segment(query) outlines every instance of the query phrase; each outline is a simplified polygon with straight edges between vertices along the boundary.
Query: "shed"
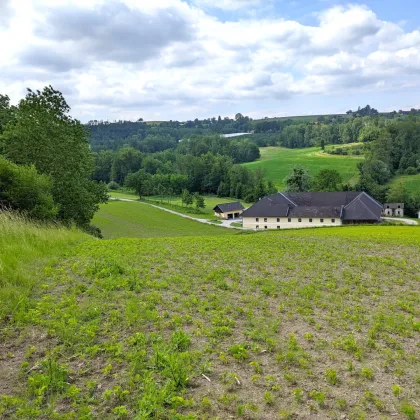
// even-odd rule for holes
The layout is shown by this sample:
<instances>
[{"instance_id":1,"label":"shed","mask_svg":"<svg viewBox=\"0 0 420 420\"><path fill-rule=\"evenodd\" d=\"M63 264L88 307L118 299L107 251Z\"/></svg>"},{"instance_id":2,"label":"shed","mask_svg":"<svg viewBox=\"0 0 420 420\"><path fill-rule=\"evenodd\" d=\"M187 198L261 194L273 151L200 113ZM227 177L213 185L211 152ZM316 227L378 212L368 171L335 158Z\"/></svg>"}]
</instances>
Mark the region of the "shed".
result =
<instances>
[{"instance_id":1,"label":"shed","mask_svg":"<svg viewBox=\"0 0 420 420\"><path fill-rule=\"evenodd\" d=\"M223 219L232 219L240 217L244 210L244 206L239 202L234 202L230 203L225 203L216 205L213 209L215 216L216 216Z\"/></svg>"}]
</instances>

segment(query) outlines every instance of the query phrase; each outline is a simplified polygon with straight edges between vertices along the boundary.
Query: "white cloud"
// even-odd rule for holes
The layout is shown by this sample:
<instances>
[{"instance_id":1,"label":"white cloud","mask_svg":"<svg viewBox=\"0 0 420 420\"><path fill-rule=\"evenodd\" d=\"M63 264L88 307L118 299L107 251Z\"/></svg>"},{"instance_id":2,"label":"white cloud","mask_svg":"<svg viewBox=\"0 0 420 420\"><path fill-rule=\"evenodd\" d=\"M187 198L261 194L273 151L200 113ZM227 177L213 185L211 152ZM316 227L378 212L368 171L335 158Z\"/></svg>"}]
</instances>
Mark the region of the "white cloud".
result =
<instances>
[{"instance_id":1,"label":"white cloud","mask_svg":"<svg viewBox=\"0 0 420 420\"><path fill-rule=\"evenodd\" d=\"M15 101L23 94L26 86L37 88L49 83L65 92L77 116L83 119L96 118L123 118L165 115L169 118L192 118L197 115L182 114L190 112L204 116L226 106L241 108L244 102L260 103L265 110L267 101L291 100L295 96L341 94L346 96L350 92L373 92L417 86L420 69L420 30L408 32L396 23L380 20L372 10L362 6L332 7L317 14L317 24L305 25L297 21L266 17L223 21L207 13L202 0L191 5L182 0L96 0L87 2L83 0L34 0L25 8L26 0L14 0L13 4L0 0L0 5L9 5L7 25L0 26L0 43L3 49L0 58L0 92L10 94ZM250 0L221 2L211 1L214 6L222 4L232 10L241 5L251 6L261 2Z\"/></svg>"},{"instance_id":2,"label":"white cloud","mask_svg":"<svg viewBox=\"0 0 420 420\"><path fill-rule=\"evenodd\" d=\"M242 9L246 8L247 9L259 6L263 4L264 0L198 0L194 0L194 3L198 6L211 9L213 8L227 10L235 10ZM266 1L266 2L271 0L265 0Z\"/></svg>"}]
</instances>

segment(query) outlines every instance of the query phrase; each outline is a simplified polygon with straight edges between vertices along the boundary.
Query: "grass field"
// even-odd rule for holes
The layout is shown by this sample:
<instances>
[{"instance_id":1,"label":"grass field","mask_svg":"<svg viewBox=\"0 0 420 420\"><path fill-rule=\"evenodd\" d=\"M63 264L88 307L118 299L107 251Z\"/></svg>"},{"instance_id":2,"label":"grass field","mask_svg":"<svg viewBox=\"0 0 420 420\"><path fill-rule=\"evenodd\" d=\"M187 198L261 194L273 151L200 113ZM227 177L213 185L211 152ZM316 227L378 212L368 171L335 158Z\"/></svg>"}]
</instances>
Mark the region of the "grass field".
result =
<instances>
[{"instance_id":1,"label":"grass field","mask_svg":"<svg viewBox=\"0 0 420 420\"><path fill-rule=\"evenodd\" d=\"M227 236L100 240L84 241L41 273L27 309L19 318L0 321L0 417L30 419L224 419L233 418L256 419L415 419L420 410L420 227L379 226L314 229Z\"/></svg>"},{"instance_id":2,"label":"grass field","mask_svg":"<svg viewBox=\"0 0 420 420\"><path fill-rule=\"evenodd\" d=\"M420 174L416 174L418 175L400 175L396 177L392 180L392 184L394 184L402 182L407 190L408 194L412 194L420 191Z\"/></svg>"},{"instance_id":3,"label":"grass field","mask_svg":"<svg viewBox=\"0 0 420 420\"><path fill-rule=\"evenodd\" d=\"M284 189L284 179L291 171L293 167L299 165L308 169L311 175L315 175L322 169L335 169L340 172L344 182L356 182L358 173L356 165L364 157L360 156L348 156L330 155L322 153L320 148L290 149L279 147L269 147L265 148L260 148L261 154L261 159L255 162L244 164L251 170L261 166L265 170L267 179L272 180L279 189Z\"/></svg>"},{"instance_id":4,"label":"grass field","mask_svg":"<svg viewBox=\"0 0 420 420\"><path fill-rule=\"evenodd\" d=\"M4 212L0 212L0 320L6 315L14 316L18 312L24 313L27 306L28 299L37 278L44 267L52 258L61 256L76 243L92 237L75 230L29 223L19 216Z\"/></svg>"},{"instance_id":5,"label":"grass field","mask_svg":"<svg viewBox=\"0 0 420 420\"><path fill-rule=\"evenodd\" d=\"M182 205L181 197L173 196L169 197L155 196L147 197L147 202L151 202L155 204L196 218L209 219L214 219L214 215L213 208L218 204L228 203L236 201L241 201L244 207L249 207L254 203L249 203L233 198L218 198L217 196L209 195L204 196L205 204L205 208L197 211L194 206L188 207ZM110 196L114 198L125 198L138 200L138 196L134 194L117 192L110 192Z\"/></svg>"},{"instance_id":6,"label":"grass field","mask_svg":"<svg viewBox=\"0 0 420 420\"><path fill-rule=\"evenodd\" d=\"M99 211L94 217L92 223L101 229L104 238L109 239L122 237L141 238L154 237L187 236L218 235L233 234L237 232L220 227L212 226L186 219L176 215L155 208L147 204L134 202L111 201L101 206ZM124 194L126 198L130 194Z\"/></svg>"}]
</instances>

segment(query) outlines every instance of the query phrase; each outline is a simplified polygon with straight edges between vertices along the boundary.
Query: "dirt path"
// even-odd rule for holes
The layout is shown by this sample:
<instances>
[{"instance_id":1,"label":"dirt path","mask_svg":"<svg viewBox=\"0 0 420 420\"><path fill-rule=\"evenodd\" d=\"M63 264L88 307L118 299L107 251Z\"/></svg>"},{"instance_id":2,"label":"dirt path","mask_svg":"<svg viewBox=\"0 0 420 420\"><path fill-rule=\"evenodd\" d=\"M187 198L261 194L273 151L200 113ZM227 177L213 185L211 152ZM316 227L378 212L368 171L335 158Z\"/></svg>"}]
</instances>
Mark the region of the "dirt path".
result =
<instances>
[{"instance_id":1,"label":"dirt path","mask_svg":"<svg viewBox=\"0 0 420 420\"><path fill-rule=\"evenodd\" d=\"M395 221L399 221L406 224L411 225L418 225L418 222L414 220L410 219L403 218L387 217L382 217L382 219L387 220Z\"/></svg>"},{"instance_id":2,"label":"dirt path","mask_svg":"<svg viewBox=\"0 0 420 420\"><path fill-rule=\"evenodd\" d=\"M189 216L182 213L178 212L156 205L136 200L120 198L110 198L110 200L115 201L115 200L129 202L133 202L145 205L148 205L155 208L174 214L184 218L192 220L198 222L214 226L222 227L231 229L242 230L249 230L244 228L239 227L231 226L231 223L238 222L238 219L228 220L221 220L221 224L212 223L206 220Z\"/></svg>"}]
</instances>

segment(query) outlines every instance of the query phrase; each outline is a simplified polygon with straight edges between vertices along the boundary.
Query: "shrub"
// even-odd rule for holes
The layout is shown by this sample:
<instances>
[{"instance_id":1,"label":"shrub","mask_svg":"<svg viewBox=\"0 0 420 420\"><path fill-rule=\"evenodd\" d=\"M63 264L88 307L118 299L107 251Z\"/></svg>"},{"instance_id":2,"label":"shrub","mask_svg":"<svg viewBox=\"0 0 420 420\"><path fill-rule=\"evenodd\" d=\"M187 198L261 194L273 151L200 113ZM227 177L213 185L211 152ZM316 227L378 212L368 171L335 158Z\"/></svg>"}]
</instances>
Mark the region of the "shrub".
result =
<instances>
[{"instance_id":1,"label":"shrub","mask_svg":"<svg viewBox=\"0 0 420 420\"><path fill-rule=\"evenodd\" d=\"M13 163L0 156L0 206L10 209L19 211L31 218L45 220L52 219L58 214L58 206L54 203L52 193L52 182L49 176L39 174L36 170L34 166L20 166Z\"/></svg>"},{"instance_id":2,"label":"shrub","mask_svg":"<svg viewBox=\"0 0 420 420\"><path fill-rule=\"evenodd\" d=\"M113 181L112 181L107 184L108 191L109 190L116 190L120 188L120 186L117 182Z\"/></svg>"},{"instance_id":3,"label":"shrub","mask_svg":"<svg viewBox=\"0 0 420 420\"><path fill-rule=\"evenodd\" d=\"M415 167L409 167L405 170L405 174L408 175L416 175L418 171L417 170Z\"/></svg>"}]
</instances>

